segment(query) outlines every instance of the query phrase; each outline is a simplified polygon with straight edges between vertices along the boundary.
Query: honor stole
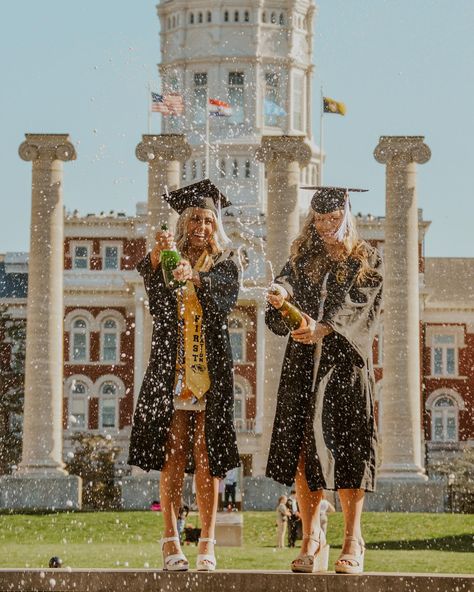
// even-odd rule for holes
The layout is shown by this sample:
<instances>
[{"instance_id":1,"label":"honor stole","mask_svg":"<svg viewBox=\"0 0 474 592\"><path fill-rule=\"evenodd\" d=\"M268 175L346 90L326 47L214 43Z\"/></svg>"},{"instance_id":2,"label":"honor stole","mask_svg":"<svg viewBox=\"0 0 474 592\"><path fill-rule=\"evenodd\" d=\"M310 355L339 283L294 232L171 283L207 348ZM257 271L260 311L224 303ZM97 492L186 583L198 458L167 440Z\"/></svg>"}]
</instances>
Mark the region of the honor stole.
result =
<instances>
[{"instance_id":1,"label":"honor stole","mask_svg":"<svg viewBox=\"0 0 474 592\"><path fill-rule=\"evenodd\" d=\"M207 363L205 341L202 325L203 314L201 305L197 296L193 282L188 280L185 287L178 290L177 296L178 306L178 325L179 329L177 362L175 388L175 395L182 399L196 398L197 400L201 399L210 388L210 380ZM209 255L205 250L193 268L196 271L208 270L210 266Z\"/></svg>"}]
</instances>

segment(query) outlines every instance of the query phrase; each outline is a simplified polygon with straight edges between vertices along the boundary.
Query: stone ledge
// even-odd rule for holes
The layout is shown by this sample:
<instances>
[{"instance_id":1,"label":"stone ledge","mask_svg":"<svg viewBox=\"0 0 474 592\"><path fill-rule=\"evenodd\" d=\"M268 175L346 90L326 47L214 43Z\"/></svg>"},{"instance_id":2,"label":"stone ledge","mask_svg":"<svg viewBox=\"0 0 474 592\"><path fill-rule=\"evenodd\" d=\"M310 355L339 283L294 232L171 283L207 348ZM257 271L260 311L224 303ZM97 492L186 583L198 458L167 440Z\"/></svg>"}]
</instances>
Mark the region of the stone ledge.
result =
<instances>
[{"instance_id":1,"label":"stone ledge","mask_svg":"<svg viewBox=\"0 0 474 592\"><path fill-rule=\"evenodd\" d=\"M34 569L24 570L0 569L0 592L20 591L25 592L125 592L156 592L160 591L185 592L221 592L241 590L248 592L290 592L296 589L301 592L474 592L474 575L448 575L377 573L368 573L357 576L337 575L333 573L323 574L296 574L280 571L226 571L211 573L198 573L193 571L185 573L167 573L162 571L144 570L130 570L66 569L48 570Z\"/></svg>"}]
</instances>

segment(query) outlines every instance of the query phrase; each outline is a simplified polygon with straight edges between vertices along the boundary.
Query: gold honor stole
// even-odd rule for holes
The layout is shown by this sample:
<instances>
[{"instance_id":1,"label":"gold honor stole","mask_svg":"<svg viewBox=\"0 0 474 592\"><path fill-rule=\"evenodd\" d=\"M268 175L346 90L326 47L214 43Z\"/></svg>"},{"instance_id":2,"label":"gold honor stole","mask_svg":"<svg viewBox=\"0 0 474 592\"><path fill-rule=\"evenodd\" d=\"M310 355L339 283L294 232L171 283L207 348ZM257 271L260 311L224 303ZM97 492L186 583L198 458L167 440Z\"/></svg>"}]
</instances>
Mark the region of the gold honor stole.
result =
<instances>
[{"instance_id":1,"label":"gold honor stole","mask_svg":"<svg viewBox=\"0 0 474 592\"><path fill-rule=\"evenodd\" d=\"M183 378L181 393L175 391L179 398L186 399L194 397L200 400L210 388L210 380L207 363L205 341L202 326L203 311L195 290L193 282L188 280L184 288L178 290L178 324L182 333L181 338L181 349L185 349L182 356L178 350L177 383ZM207 271L212 264L212 260L205 250L194 267L195 271Z\"/></svg>"}]
</instances>

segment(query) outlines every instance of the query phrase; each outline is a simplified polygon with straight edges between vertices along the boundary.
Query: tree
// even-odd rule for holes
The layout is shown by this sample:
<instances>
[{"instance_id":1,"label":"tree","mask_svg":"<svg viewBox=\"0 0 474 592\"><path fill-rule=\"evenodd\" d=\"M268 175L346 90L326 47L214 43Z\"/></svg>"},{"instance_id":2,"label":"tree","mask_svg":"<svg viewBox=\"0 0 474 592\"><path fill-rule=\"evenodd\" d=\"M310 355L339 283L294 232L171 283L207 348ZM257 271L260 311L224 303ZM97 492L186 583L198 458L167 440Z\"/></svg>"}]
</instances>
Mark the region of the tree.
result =
<instances>
[{"instance_id":1,"label":"tree","mask_svg":"<svg viewBox=\"0 0 474 592\"><path fill-rule=\"evenodd\" d=\"M119 506L120 490L115 484L115 461L121 449L115 446L110 436L80 432L72 436L72 441L75 445L73 454L66 464L66 470L71 474L81 477L83 481L83 506L87 508L102 510L117 508Z\"/></svg>"},{"instance_id":2,"label":"tree","mask_svg":"<svg viewBox=\"0 0 474 592\"><path fill-rule=\"evenodd\" d=\"M21 458L22 446L22 423L24 400L24 379L26 340L26 321L22 319L14 319L5 305L0 305L0 474L11 473L13 467L18 464Z\"/></svg>"}]
</instances>

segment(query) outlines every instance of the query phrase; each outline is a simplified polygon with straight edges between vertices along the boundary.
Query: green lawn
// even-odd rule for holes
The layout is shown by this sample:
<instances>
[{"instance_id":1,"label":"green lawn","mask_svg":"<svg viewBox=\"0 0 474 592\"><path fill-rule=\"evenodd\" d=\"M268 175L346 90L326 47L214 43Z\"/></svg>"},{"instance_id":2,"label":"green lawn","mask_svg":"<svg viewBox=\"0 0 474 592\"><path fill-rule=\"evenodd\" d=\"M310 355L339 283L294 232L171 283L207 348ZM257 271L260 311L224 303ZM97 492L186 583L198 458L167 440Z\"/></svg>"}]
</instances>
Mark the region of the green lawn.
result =
<instances>
[{"instance_id":1,"label":"green lawn","mask_svg":"<svg viewBox=\"0 0 474 592\"><path fill-rule=\"evenodd\" d=\"M158 541L162 522L162 514L149 512L105 512L101 513L71 513L40 515L0 515L0 567L47 567L50 556L59 555L65 566L77 567L132 568L161 568L161 561ZM381 571L451 573L474 573L474 555L473 551L474 515L377 513L365 513L364 518L364 534L367 545L366 571ZM296 555L295 550L288 549L278 550L274 549L275 529L274 512L244 512L244 546L240 548L217 548L219 569L287 569L292 558ZM330 569L340 550L342 534L342 515L338 513L329 516L328 541L332 548ZM185 546L184 549L193 566L196 554L196 546ZM190 516L190 522L197 524L197 516Z\"/></svg>"}]
</instances>

